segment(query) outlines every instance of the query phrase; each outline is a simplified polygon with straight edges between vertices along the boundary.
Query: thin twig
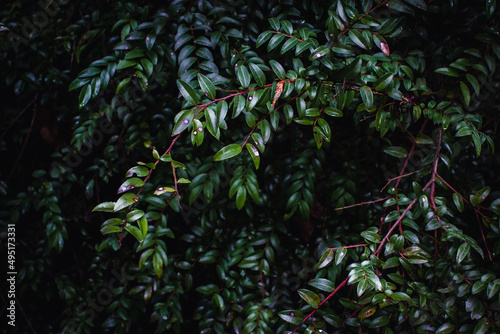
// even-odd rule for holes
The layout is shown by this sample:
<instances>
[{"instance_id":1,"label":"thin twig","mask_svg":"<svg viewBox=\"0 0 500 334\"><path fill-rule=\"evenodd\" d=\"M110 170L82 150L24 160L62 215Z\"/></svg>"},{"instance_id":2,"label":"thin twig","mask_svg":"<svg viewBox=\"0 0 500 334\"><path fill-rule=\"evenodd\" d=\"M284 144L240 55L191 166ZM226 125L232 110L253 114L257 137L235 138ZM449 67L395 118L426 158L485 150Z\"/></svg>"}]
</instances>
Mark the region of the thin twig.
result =
<instances>
[{"instance_id":1,"label":"thin twig","mask_svg":"<svg viewBox=\"0 0 500 334\"><path fill-rule=\"evenodd\" d=\"M319 304L317 308L310 313L305 319L304 317L302 324L296 327L292 333L292 334L299 330L301 326L305 323L306 320L313 316L318 309L329 299L335 295L347 282L349 278L348 276L336 289Z\"/></svg>"},{"instance_id":2,"label":"thin twig","mask_svg":"<svg viewBox=\"0 0 500 334\"><path fill-rule=\"evenodd\" d=\"M24 143L15 163L14 164L9 174L6 179L6 183L8 181L16 169L23 155L29 138L32 131L37 111L36 106L33 110L33 115L28 133L27 134Z\"/></svg>"},{"instance_id":3,"label":"thin twig","mask_svg":"<svg viewBox=\"0 0 500 334\"><path fill-rule=\"evenodd\" d=\"M414 174L418 173L422 171L422 169L415 171L402 175L392 178L391 177L380 191L381 192L385 191L384 190L392 181L400 179Z\"/></svg>"},{"instance_id":4,"label":"thin twig","mask_svg":"<svg viewBox=\"0 0 500 334\"><path fill-rule=\"evenodd\" d=\"M335 208L334 211L342 210L364 205L371 204L386 200L390 198L390 196L371 201L364 202L351 205L338 208Z\"/></svg>"},{"instance_id":5,"label":"thin twig","mask_svg":"<svg viewBox=\"0 0 500 334\"><path fill-rule=\"evenodd\" d=\"M369 244L359 244L357 245L353 245L343 246L331 248L328 249L334 251L340 248L348 249L349 248L355 248L367 246Z\"/></svg>"},{"instance_id":6,"label":"thin twig","mask_svg":"<svg viewBox=\"0 0 500 334\"><path fill-rule=\"evenodd\" d=\"M408 164L409 160L413 153L416 146L416 140L413 140L413 144L402 168L400 172L400 176L403 175L404 172ZM425 119L419 132L419 134L423 132L427 123L427 119ZM396 190L397 189L401 180L402 179L398 179L395 185Z\"/></svg>"},{"instance_id":7,"label":"thin twig","mask_svg":"<svg viewBox=\"0 0 500 334\"><path fill-rule=\"evenodd\" d=\"M38 93L36 93L35 96L31 102L20 112L17 115L11 122L2 134L1 136L0 134L0 140L4 137L9 129L10 129L20 116L22 116L28 109L37 99L38 97Z\"/></svg>"},{"instance_id":8,"label":"thin twig","mask_svg":"<svg viewBox=\"0 0 500 334\"><path fill-rule=\"evenodd\" d=\"M170 161L173 174L174 182L175 193L177 194L177 201L180 208L180 195L178 191L178 182L176 177L175 168L173 163L173 159Z\"/></svg>"},{"instance_id":9,"label":"thin twig","mask_svg":"<svg viewBox=\"0 0 500 334\"><path fill-rule=\"evenodd\" d=\"M432 183L431 185L431 189L430 200L434 211L438 210L437 209L434 198L435 196L435 183L437 172L437 170L441 145L442 139L442 129L440 126L436 149L433 164L432 173L430 182Z\"/></svg>"},{"instance_id":10,"label":"thin twig","mask_svg":"<svg viewBox=\"0 0 500 334\"><path fill-rule=\"evenodd\" d=\"M403 212L402 214L398 219L391 227L385 236L380 243L379 248L378 246L377 250L373 253L378 257L381 250L383 246L387 241L392 234L393 230L397 227L406 216L408 212L415 204L418 200L417 196L408 206Z\"/></svg>"}]
</instances>

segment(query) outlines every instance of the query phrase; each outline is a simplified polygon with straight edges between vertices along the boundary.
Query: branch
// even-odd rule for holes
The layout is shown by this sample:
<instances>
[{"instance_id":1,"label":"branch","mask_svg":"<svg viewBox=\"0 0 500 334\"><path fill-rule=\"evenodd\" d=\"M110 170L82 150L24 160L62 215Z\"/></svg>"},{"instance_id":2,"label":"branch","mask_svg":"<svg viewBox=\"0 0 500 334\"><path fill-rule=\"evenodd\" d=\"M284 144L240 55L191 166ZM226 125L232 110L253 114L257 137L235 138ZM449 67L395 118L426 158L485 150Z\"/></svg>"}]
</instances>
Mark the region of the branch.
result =
<instances>
[{"instance_id":1,"label":"branch","mask_svg":"<svg viewBox=\"0 0 500 334\"><path fill-rule=\"evenodd\" d=\"M431 185L431 189L430 200L434 211L438 210L437 209L434 198L435 196L435 182L437 173L437 169L439 160L439 157L443 132L442 134L442 129L440 126L439 131L438 141L437 143L436 150L433 163L432 174L430 182L432 183Z\"/></svg>"},{"instance_id":2,"label":"branch","mask_svg":"<svg viewBox=\"0 0 500 334\"><path fill-rule=\"evenodd\" d=\"M310 313L305 319L304 317L302 324L296 327L292 333L292 334L299 330L301 326L305 323L306 320L313 316L318 309L329 299L335 295L340 289L342 287L346 284L349 278L348 276L336 289L319 304L317 308Z\"/></svg>"},{"instance_id":3,"label":"branch","mask_svg":"<svg viewBox=\"0 0 500 334\"><path fill-rule=\"evenodd\" d=\"M33 127L37 111L36 106L35 106L33 110L33 115L28 133L27 134L24 143L20 152L9 174L6 179L6 183L8 181L14 172L17 168L18 164L24 153L28 140L33 129ZM34 100L28 105L28 106L32 104L36 99L38 95L37 93Z\"/></svg>"},{"instance_id":4,"label":"branch","mask_svg":"<svg viewBox=\"0 0 500 334\"><path fill-rule=\"evenodd\" d=\"M371 201L364 202L351 205L338 208L335 208L334 211L342 210L359 206L363 206L364 205L376 203L382 201L384 201L390 198L390 196L388 196L383 198Z\"/></svg>"},{"instance_id":5,"label":"branch","mask_svg":"<svg viewBox=\"0 0 500 334\"><path fill-rule=\"evenodd\" d=\"M418 200L417 196L408 206L404 211L402 214L389 230L385 236L380 243L379 248L378 246L377 250L373 253L378 257L381 250L383 246L387 241L392 234L393 230L398 226L405 217L408 212L415 204Z\"/></svg>"}]
</instances>

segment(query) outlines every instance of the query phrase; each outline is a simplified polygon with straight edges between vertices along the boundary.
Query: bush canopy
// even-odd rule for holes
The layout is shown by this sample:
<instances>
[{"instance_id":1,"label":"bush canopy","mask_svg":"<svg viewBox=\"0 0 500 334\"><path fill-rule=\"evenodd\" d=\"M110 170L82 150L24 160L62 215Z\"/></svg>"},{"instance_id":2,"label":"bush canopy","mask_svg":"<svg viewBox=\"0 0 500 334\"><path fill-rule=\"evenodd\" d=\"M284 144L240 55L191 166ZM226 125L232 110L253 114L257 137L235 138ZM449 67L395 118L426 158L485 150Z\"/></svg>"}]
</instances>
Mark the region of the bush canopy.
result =
<instances>
[{"instance_id":1,"label":"bush canopy","mask_svg":"<svg viewBox=\"0 0 500 334\"><path fill-rule=\"evenodd\" d=\"M4 261L15 274L15 326L20 332L73 333L498 333L500 326L500 156L497 152L500 108L500 23L496 1L368 0L257 0L91 1L43 0L36 2L10 1L0 10L0 37L2 118L0 183L2 239Z\"/></svg>"}]
</instances>

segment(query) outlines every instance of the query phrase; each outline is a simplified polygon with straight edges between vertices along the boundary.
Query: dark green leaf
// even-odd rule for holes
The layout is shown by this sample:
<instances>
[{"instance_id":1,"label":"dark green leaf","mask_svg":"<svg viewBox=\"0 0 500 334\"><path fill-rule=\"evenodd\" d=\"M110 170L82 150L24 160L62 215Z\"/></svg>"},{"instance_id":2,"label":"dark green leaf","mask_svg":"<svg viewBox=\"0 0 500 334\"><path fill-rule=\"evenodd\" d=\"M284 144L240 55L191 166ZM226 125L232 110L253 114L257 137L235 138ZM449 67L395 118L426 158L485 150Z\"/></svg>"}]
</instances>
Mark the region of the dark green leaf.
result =
<instances>
[{"instance_id":1,"label":"dark green leaf","mask_svg":"<svg viewBox=\"0 0 500 334\"><path fill-rule=\"evenodd\" d=\"M251 63L249 64L252 75L257 84L257 85L261 87L265 85L266 80L264 72L255 64L253 63Z\"/></svg>"},{"instance_id":2,"label":"dark green leaf","mask_svg":"<svg viewBox=\"0 0 500 334\"><path fill-rule=\"evenodd\" d=\"M393 146L384 149L384 152L390 155L401 159L406 158L408 154L407 150L401 147Z\"/></svg>"},{"instance_id":3,"label":"dark green leaf","mask_svg":"<svg viewBox=\"0 0 500 334\"><path fill-rule=\"evenodd\" d=\"M321 300L317 294L309 290L305 289L299 289L298 292L301 298L305 300L309 305L315 309L317 309Z\"/></svg>"},{"instance_id":4,"label":"dark green leaf","mask_svg":"<svg viewBox=\"0 0 500 334\"><path fill-rule=\"evenodd\" d=\"M285 71L281 64L274 60L270 60L269 63L272 69L278 78L281 80L285 79Z\"/></svg>"},{"instance_id":5,"label":"dark green leaf","mask_svg":"<svg viewBox=\"0 0 500 334\"><path fill-rule=\"evenodd\" d=\"M360 94L363 101L365 105L368 110L372 108L373 104L373 94L371 90L368 86L362 86L360 89Z\"/></svg>"},{"instance_id":6,"label":"dark green leaf","mask_svg":"<svg viewBox=\"0 0 500 334\"><path fill-rule=\"evenodd\" d=\"M215 87L213 83L209 78L204 75L200 73L197 74L197 75L200 86L202 90L211 100L215 99L216 96L216 92Z\"/></svg>"},{"instance_id":7,"label":"dark green leaf","mask_svg":"<svg viewBox=\"0 0 500 334\"><path fill-rule=\"evenodd\" d=\"M319 269L323 268L329 264L334 258L335 257L334 253L331 249L327 249L323 254L319 262Z\"/></svg>"},{"instance_id":8,"label":"dark green leaf","mask_svg":"<svg viewBox=\"0 0 500 334\"><path fill-rule=\"evenodd\" d=\"M190 85L181 80L177 80L177 85L182 95L189 104L190 105L196 105L198 102L198 96Z\"/></svg>"},{"instance_id":9,"label":"dark green leaf","mask_svg":"<svg viewBox=\"0 0 500 334\"><path fill-rule=\"evenodd\" d=\"M228 159L233 157L241 153L242 149L241 145L235 144L229 144L223 148L218 151L215 155L213 159L215 161L220 161Z\"/></svg>"},{"instance_id":10,"label":"dark green leaf","mask_svg":"<svg viewBox=\"0 0 500 334\"><path fill-rule=\"evenodd\" d=\"M132 205L136 203L138 199L137 195L132 193L126 193L119 198L115 204L114 209L115 212L119 211Z\"/></svg>"},{"instance_id":11,"label":"dark green leaf","mask_svg":"<svg viewBox=\"0 0 500 334\"><path fill-rule=\"evenodd\" d=\"M237 73L237 78L240 84L243 88L247 88L250 84L250 79L251 81L250 75L245 65L241 64L238 66Z\"/></svg>"},{"instance_id":12,"label":"dark green leaf","mask_svg":"<svg viewBox=\"0 0 500 334\"><path fill-rule=\"evenodd\" d=\"M310 280L309 283L307 283L313 287L326 292L331 292L335 290L335 286L334 283L329 280L322 278L317 278Z\"/></svg>"}]
</instances>

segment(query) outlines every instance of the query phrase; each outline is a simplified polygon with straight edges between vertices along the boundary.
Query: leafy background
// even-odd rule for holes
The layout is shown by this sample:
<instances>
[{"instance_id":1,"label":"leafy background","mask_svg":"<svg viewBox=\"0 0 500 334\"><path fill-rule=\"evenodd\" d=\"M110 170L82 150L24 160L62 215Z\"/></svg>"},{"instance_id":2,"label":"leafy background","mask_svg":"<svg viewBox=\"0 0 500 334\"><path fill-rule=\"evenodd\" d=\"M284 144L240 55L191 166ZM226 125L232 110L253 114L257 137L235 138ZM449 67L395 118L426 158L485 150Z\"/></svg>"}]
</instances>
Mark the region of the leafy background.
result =
<instances>
[{"instance_id":1,"label":"leafy background","mask_svg":"<svg viewBox=\"0 0 500 334\"><path fill-rule=\"evenodd\" d=\"M16 223L17 329L22 332L132 332L275 333L295 330L307 333L334 332L496 332L499 319L498 237L500 212L497 140L499 71L496 66L500 57L498 12L494 1L328 1L263 1L156 1L8 2L2 6L0 24L2 121L0 182L2 227Z\"/></svg>"}]
</instances>

